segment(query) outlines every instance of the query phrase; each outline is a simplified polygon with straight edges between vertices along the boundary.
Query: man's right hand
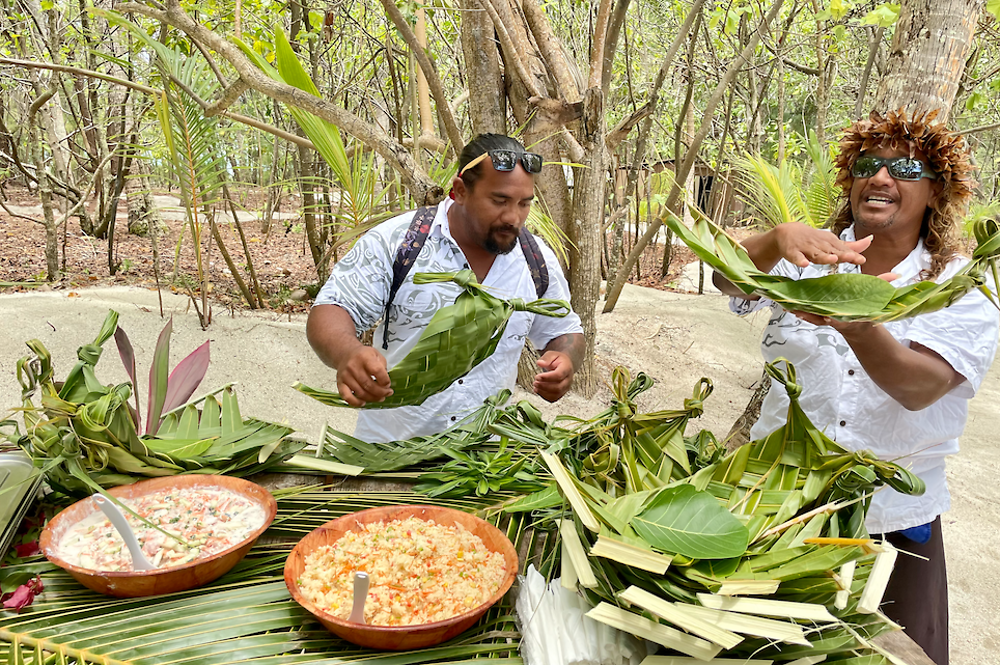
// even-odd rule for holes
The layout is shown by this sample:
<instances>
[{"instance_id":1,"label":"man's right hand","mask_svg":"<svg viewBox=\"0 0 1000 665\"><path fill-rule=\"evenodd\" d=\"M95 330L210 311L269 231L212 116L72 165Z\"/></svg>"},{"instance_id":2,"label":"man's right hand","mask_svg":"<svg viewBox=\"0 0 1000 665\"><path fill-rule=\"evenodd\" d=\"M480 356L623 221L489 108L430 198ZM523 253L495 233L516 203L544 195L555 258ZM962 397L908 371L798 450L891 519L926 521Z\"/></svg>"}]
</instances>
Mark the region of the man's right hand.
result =
<instances>
[{"instance_id":1,"label":"man's right hand","mask_svg":"<svg viewBox=\"0 0 1000 665\"><path fill-rule=\"evenodd\" d=\"M782 223L765 232L746 239L741 243L758 270L768 274L782 258L804 269L811 263L829 265L846 262L861 265L866 260L862 253L871 245L873 236L850 242L843 241L829 231L812 227L802 223ZM713 276L713 283L722 293L731 296L755 300L759 297L755 295L748 296L717 272Z\"/></svg>"},{"instance_id":2,"label":"man's right hand","mask_svg":"<svg viewBox=\"0 0 1000 665\"><path fill-rule=\"evenodd\" d=\"M358 346L337 369L337 382L340 395L351 406L360 407L370 402L380 402L393 393L388 375L385 357L378 350L368 346Z\"/></svg>"},{"instance_id":3,"label":"man's right hand","mask_svg":"<svg viewBox=\"0 0 1000 665\"><path fill-rule=\"evenodd\" d=\"M783 258L800 267L805 268L811 263L829 265L843 263L863 264L866 259L862 254L871 244L873 236L850 242L845 242L827 230L818 229L802 223L785 223L777 226L765 234L773 244L772 252L765 251L761 254L777 254L777 258ZM773 263L768 269L773 268Z\"/></svg>"}]
</instances>

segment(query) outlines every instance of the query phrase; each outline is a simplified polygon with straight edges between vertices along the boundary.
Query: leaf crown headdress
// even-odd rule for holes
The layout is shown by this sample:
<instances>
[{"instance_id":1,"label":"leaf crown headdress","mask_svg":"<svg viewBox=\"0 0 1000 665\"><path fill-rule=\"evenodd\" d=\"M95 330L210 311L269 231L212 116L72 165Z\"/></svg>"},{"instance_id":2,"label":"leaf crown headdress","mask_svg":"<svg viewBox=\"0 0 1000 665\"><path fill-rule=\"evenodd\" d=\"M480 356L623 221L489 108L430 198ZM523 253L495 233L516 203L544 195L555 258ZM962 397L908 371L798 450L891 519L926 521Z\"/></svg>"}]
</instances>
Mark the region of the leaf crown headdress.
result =
<instances>
[{"instance_id":1,"label":"leaf crown headdress","mask_svg":"<svg viewBox=\"0 0 1000 665\"><path fill-rule=\"evenodd\" d=\"M943 184L942 199L964 211L972 196L972 191L976 185L973 175L974 169L968 144L962 135L948 129L944 122L934 123L939 111L915 112L910 119L903 108L884 116L873 110L868 119L856 120L844 132L839 143L839 153L834 161L838 171L836 182L848 195L854 179L850 172L851 166L860 154L883 147L906 150L912 158L918 150L924 156Z\"/></svg>"}]
</instances>

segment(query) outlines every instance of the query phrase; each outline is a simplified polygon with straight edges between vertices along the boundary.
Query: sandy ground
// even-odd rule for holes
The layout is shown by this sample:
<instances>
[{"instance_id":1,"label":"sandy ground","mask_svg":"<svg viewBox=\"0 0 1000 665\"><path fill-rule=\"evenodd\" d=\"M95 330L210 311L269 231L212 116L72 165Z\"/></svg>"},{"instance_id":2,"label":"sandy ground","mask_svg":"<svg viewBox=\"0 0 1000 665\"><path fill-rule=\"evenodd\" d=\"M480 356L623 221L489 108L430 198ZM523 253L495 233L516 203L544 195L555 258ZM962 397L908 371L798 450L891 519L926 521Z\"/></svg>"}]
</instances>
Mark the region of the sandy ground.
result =
<instances>
[{"instance_id":1,"label":"sandy ground","mask_svg":"<svg viewBox=\"0 0 1000 665\"><path fill-rule=\"evenodd\" d=\"M617 364L652 375L657 384L640 398L640 409L677 408L702 375L713 380L715 389L698 424L723 437L743 409L760 372L758 341L764 318L740 319L728 313L725 299L715 294L695 296L627 286L614 313L598 316L597 357L605 378ZM961 453L948 466L954 506L944 518L951 580L952 662L964 665L1000 665L1000 542L999 448L993 443L1000 428L1000 371L995 366L973 403ZM289 388L297 379L314 386L333 387L335 375L316 360L305 341L303 316L217 312L210 329L203 331L184 297L163 295L164 313L173 317L172 358L173 364L207 339L211 341L212 364L202 387L206 389L236 381L243 414L288 423L312 441L316 439L324 422L349 433L353 429L354 413L326 407ZM73 364L77 347L93 340L109 307L116 309L137 353L140 376L145 376L159 330L163 327L156 292L138 289L109 288L0 296L0 405L14 407L20 402L15 362L27 352L24 341L38 337L53 354L57 375L63 377ZM572 393L554 406L521 392L514 397L532 399L549 417L562 413L588 417L606 406L610 393L604 387L592 401ZM99 367L99 376L105 383L126 381L113 342L108 343Z\"/></svg>"}]
</instances>

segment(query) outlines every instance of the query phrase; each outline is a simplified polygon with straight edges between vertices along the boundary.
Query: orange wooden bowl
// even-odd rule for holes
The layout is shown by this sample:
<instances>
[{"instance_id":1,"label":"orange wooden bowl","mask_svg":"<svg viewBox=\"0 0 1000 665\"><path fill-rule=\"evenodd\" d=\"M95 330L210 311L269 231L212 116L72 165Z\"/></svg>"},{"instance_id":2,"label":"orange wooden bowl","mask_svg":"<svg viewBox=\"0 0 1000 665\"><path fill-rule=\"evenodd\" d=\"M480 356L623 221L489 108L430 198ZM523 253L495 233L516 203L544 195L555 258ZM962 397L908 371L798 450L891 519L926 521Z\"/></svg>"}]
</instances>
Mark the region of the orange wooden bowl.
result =
<instances>
[{"instance_id":1,"label":"orange wooden bowl","mask_svg":"<svg viewBox=\"0 0 1000 665\"><path fill-rule=\"evenodd\" d=\"M40 538L39 547L51 562L62 568L83 585L97 592L118 597L139 597L165 594L195 588L217 579L235 566L245 555L274 519L277 507L274 497L264 488L243 479L227 476L199 474L191 474L150 479L109 489L108 494L120 499L133 499L163 490L182 488L208 488L233 491L259 504L266 514L263 525L240 543L213 555L178 566L148 571L97 571L76 566L59 557L58 546L63 536L73 525L100 510L91 498L84 499L63 510L44 527Z\"/></svg>"},{"instance_id":2,"label":"orange wooden bowl","mask_svg":"<svg viewBox=\"0 0 1000 665\"><path fill-rule=\"evenodd\" d=\"M459 635L478 621L482 615L508 591L518 572L518 557L513 544L500 530L482 519L458 510L428 505L392 506L368 509L335 519L312 531L297 544L287 559L284 571L285 582L294 600L314 615L331 633L360 646L385 650L412 650L436 645ZM496 593L484 603L465 613L437 622L405 626L380 626L354 623L334 616L314 604L300 592L297 581L304 571L306 556L318 548L335 542L348 532L360 530L364 524L404 519L414 517L447 526L460 525L481 539L488 549L503 554L505 562L505 574Z\"/></svg>"}]
</instances>

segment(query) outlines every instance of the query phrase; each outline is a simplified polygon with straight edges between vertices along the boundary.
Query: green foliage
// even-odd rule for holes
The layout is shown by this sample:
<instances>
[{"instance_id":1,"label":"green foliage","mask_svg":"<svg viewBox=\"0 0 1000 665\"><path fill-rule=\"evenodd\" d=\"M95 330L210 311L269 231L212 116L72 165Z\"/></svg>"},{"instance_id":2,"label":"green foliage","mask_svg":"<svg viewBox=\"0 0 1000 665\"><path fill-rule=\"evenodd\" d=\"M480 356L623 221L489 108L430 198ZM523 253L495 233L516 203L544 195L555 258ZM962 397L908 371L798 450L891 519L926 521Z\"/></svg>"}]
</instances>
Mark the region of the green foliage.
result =
<instances>
[{"instance_id":1,"label":"green foliage","mask_svg":"<svg viewBox=\"0 0 1000 665\"><path fill-rule=\"evenodd\" d=\"M885 28L893 26L898 20L900 12L900 4L896 3L883 3L867 14L862 18L861 25L873 25Z\"/></svg>"}]
</instances>

